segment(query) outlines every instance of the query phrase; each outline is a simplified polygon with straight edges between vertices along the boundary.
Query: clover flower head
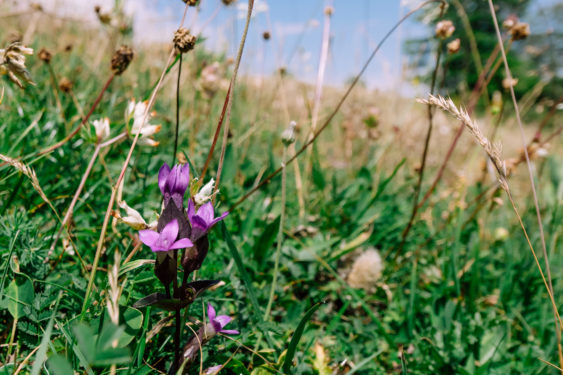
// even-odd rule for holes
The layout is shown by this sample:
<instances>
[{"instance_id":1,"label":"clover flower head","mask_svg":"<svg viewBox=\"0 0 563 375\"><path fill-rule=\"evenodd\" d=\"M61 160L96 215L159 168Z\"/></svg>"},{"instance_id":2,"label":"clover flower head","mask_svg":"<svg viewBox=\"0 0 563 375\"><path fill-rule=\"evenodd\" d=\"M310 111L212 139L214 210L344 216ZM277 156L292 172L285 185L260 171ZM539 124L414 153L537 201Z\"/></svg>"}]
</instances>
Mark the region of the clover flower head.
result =
<instances>
[{"instance_id":1,"label":"clover flower head","mask_svg":"<svg viewBox=\"0 0 563 375\"><path fill-rule=\"evenodd\" d=\"M209 324L206 324L205 330L206 336L211 337L218 333L229 334L239 334L240 332L236 330L225 330L224 327L233 319L226 315L221 315L217 316L215 310L211 304L208 304L207 314L209 319Z\"/></svg>"},{"instance_id":2,"label":"clover flower head","mask_svg":"<svg viewBox=\"0 0 563 375\"><path fill-rule=\"evenodd\" d=\"M110 125L109 120L107 117L100 120L94 120L92 123L93 127L94 125L96 135L98 140L98 142L100 142L108 138L110 134Z\"/></svg>"},{"instance_id":3,"label":"clover flower head","mask_svg":"<svg viewBox=\"0 0 563 375\"><path fill-rule=\"evenodd\" d=\"M158 184L161 191L164 196L165 205L172 199L178 208L183 208L183 200L185 192L189 184L189 165L187 164L175 166L171 169L167 163L164 163L162 167L160 168L158 178Z\"/></svg>"},{"instance_id":4,"label":"clover flower head","mask_svg":"<svg viewBox=\"0 0 563 375\"><path fill-rule=\"evenodd\" d=\"M205 234L208 230L218 222L224 219L230 212L225 212L220 216L215 218L214 209L212 203L210 202L205 203L196 210L194 202L190 199L188 203L188 207L187 211L188 217L192 227L192 233L191 238L195 241Z\"/></svg>"},{"instance_id":5,"label":"clover flower head","mask_svg":"<svg viewBox=\"0 0 563 375\"><path fill-rule=\"evenodd\" d=\"M178 221L174 218L164 227L160 233L148 229L139 231L139 238L144 244L150 247L153 252L161 252L190 247L194 245L189 239L185 238L177 239L179 228Z\"/></svg>"}]
</instances>

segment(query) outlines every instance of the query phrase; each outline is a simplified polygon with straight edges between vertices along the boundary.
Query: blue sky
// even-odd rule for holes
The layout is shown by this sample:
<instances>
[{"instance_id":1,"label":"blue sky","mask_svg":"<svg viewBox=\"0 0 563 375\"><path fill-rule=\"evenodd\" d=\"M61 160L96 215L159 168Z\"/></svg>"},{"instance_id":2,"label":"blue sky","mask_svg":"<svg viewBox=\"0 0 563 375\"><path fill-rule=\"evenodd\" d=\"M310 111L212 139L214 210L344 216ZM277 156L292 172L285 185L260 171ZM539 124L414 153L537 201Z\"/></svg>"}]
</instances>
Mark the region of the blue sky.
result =
<instances>
[{"instance_id":1,"label":"blue sky","mask_svg":"<svg viewBox=\"0 0 563 375\"><path fill-rule=\"evenodd\" d=\"M289 72L300 79L311 83L315 83L321 46L324 17L323 10L329 3L334 9L331 21L331 47L324 82L330 85L341 85L358 72L375 46L385 34L409 9L401 3L419 4L419 0L255 0L254 13L241 66L241 73L252 75L270 74L281 66L287 67ZM244 6L248 0L239 0L229 7L223 6L220 0L201 0L201 13L195 17L194 8L190 8L185 26L197 31L206 23L203 34L206 38L205 47L215 51L226 51L228 56L234 56L244 27ZM412 19L404 23L387 41L362 78L370 88L412 91L413 87L407 82L401 81L401 68L405 62L401 46L406 39L426 35L430 30ZM135 23L136 30L145 29L143 39L167 41L179 23L185 6L181 0L134 0L136 12L145 12L144 21ZM555 3L559 0L534 0L530 6L530 10ZM268 29L273 36L269 42L263 42L262 33ZM207 22L217 10L218 14L211 22ZM153 23L149 28L147 18Z\"/></svg>"},{"instance_id":2,"label":"blue sky","mask_svg":"<svg viewBox=\"0 0 563 375\"><path fill-rule=\"evenodd\" d=\"M251 23L241 69L245 74L270 74L282 65L298 78L310 82L315 82L321 46L325 4L332 4L334 11L331 21L331 47L324 82L331 85L340 85L359 71L362 65L376 44L401 16L409 11L394 0L273 0L267 1L261 0L255 2L256 13ZM196 30L209 19L219 6L219 13L203 30L207 48L217 51L227 51L228 56L234 56L244 25L244 20L240 6L247 3L241 0L229 7L220 6L220 0L203 0L197 20L193 20L193 7L189 11L186 26L195 25ZM364 80L370 87L393 88L398 84L401 71L401 41L421 31L421 27L412 22L406 24L387 41L364 76ZM159 0L158 7L169 22L173 18L179 23L184 4L180 1L169 1ZM269 42L263 42L262 33L267 29L273 35ZM262 11L267 3L267 11Z\"/></svg>"}]
</instances>

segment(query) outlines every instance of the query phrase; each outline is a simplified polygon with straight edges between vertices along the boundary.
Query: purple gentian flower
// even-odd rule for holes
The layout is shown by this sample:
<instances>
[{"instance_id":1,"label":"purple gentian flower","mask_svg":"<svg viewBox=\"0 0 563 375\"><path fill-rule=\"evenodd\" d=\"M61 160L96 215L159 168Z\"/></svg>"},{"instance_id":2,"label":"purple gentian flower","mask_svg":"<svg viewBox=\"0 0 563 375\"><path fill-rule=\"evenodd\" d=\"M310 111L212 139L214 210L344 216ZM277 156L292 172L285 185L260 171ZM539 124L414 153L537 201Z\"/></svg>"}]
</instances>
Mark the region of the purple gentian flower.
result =
<instances>
[{"instance_id":1,"label":"purple gentian flower","mask_svg":"<svg viewBox=\"0 0 563 375\"><path fill-rule=\"evenodd\" d=\"M183 238L176 240L178 235L179 227L177 219L173 219L164 227L160 233L150 230L143 230L139 231L140 240L146 245L150 247L153 252L160 252L183 248L192 247L193 245L192 241L187 238Z\"/></svg>"},{"instance_id":2,"label":"purple gentian flower","mask_svg":"<svg viewBox=\"0 0 563 375\"><path fill-rule=\"evenodd\" d=\"M183 207L183 198L186 190L189 184L189 164L181 165L175 165L171 170L167 163L164 163L162 167L160 168L158 178L158 185L164 197L165 204L166 206L171 198L179 209Z\"/></svg>"},{"instance_id":3,"label":"purple gentian flower","mask_svg":"<svg viewBox=\"0 0 563 375\"><path fill-rule=\"evenodd\" d=\"M191 237L193 241L197 240L202 236L214 225L218 222L225 218L230 212L225 212L217 218L214 217L214 209L212 203L210 202L205 203L201 206L196 211L194 202L190 199L188 203L188 207L187 211L188 217L192 227L192 233Z\"/></svg>"},{"instance_id":4,"label":"purple gentian flower","mask_svg":"<svg viewBox=\"0 0 563 375\"><path fill-rule=\"evenodd\" d=\"M208 304L207 312L210 324L207 330L206 328L206 334L209 336L213 336L217 333L232 334L239 334L240 332L236 330L228 330L222 329L233 319L226 315L222 315L216 316L216 312L212 305Z\"/></svg>"}]
</instances>

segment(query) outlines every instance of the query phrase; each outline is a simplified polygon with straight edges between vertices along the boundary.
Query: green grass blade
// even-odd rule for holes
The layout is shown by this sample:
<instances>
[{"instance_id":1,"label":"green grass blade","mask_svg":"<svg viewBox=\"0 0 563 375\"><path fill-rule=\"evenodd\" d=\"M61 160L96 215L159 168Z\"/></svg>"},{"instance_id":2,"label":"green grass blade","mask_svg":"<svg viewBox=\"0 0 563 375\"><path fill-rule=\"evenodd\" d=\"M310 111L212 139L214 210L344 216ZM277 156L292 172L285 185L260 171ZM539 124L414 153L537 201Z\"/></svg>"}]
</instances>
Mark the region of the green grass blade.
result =
<instances>
[{"instance_id":1,"label":"green grass blade","mask_svg":"<svg viewBox=\"0 0 563 375\"><path fill-rule=\"evenodd\" d=\"M50 339L53 327L55 315L56 314L59 302L63 292L59 292L57 300L47 327L41 341L40 346L36 355L34 363L32 368L31 375L38 375L45 360L48 346Z\"/></svg>"},{"instance_id":2,"label":"green grass blade","mask_svg":"<svg viewBox=\"0 0 563 375\"><path fill-rule=\"evenodd\" d=\"M315 304L306 312L304 316L299 323L293 335L287 350L287 353L282 366L282 370L284 374L290 374L293 358L295 355L296 349L299 342L304 331L306 325L309 320L314 313L321 305L326 302L322 301Z\"/></svg>"}]
</instances>

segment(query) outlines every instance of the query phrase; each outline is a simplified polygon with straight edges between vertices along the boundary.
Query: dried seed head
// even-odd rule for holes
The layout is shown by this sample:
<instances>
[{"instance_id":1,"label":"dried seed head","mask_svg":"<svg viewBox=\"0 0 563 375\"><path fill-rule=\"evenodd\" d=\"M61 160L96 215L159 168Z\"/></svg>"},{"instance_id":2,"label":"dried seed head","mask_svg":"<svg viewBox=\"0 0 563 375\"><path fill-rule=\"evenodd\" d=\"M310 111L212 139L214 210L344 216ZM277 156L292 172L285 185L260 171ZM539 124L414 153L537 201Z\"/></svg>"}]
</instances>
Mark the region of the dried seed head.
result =
<instances>
[{"instance_id":1,"label":"dried seed head","mask_svg":"<svg viewBox=\"0 0 563 375\"><path fill-rule=\"evenodd\" d=\"M223 4L226 6L228 6L235 2L237 0L222 0Z\"/></svg>"},{"instance_id":2,"label":"dried seed head","mask_svg":"<svg viewBox=\"0 0 563 375\"><path fill-rule=\"evenodd\" d=\"M65 93L69 93L72 89L73 87L73 83L68 78L64 77L60 80L59 85L59 87L61 91Z\"/></svg>"},{"instance_id":3,"label":"dried seed head","mask_svg":"<svg viewBox=\"0 0 563 375\"><path fill-rule=\"evenodd\" d=\"M73 47L73 45L72 44L68 44L64 47L64 51L67 52L68 52L72 51Z\"/></svg>"},{"instance_id":4,"label":"dried seed head","mask_svg":"<svg viewBox=\"0 0 563 375\"><path fill-rule=\"evenodd\" d=\"M33 54L33 49L24 46L18 42L12 43L5 49L0 49L0 75L7 74L9 78L21 88L23 88L22 80L30 84L34 84L29 73L26 68L25 63L25 55L29 55Z\"/></svg>"},{"instance_id":5,"label":"dried seed head","mask_svg":"<svg viewBox=\"0 0 563 375\"><path fill-rule=\"evenodd\" d=\"M449 54L453 54L458 52L460 48L460 39L458 38L452 41L447 44L447 49Z\"/></svg>"},{"instance_id":6,"label":"dried seed head","mask_svg":"<svg viewBox=\"0 0 563 375\"><path fill-rule=\"evenodd\" d=\"M333 14L334 10L335 9L331 6L326 6L328 7L325 7L324 11L325 15L330 16Z\"/></svg>"},{"instance_id":7,"label":"dried seed head","mask_svg":"<svg viewBox=\"0 0 563 375\"><path fill-rule=\"evenodd\" d=\"M189 30L185 28L179 28L174 35L173 41L175 49L177 53L185 53L193 49L196 43L197 37L191 34Z\"/></svg>"},{"instance_id":8,"label":"dried seed head","mask_svg":"<svg viewBox=\"0 0 563 375\"><path fill-rule=\"evenodd\" d=\"M512 87L516 86L517 82L518 84L518 79L513 77L511 78L507 78L503 79L502 83L502 87L506 90L509 90L511 86Z\"/></svg>"},{"instance_id":9,"label":"dried seed head","mask_svg":"<svg viewBox=\"0 0 563 375\"><path fill-rule=\"evenodd\" d=\"M521 22L517 22L510 30L510 34L511 34L513 40L521 40L527 38L530 34L530 28L528 23Z\"/></svg>"},{"instance_id":10,"label":"dried seed head","mask_svg":"<svg viewBox=\"0 0 563 375\"><path fill-rule=\"evenodd\" d=\"M44 48L42 48L38 54L39 59L43 61L48 64L49 63L50 63L52 56L51 52Z\"/></svg>"},{"instance_id":11,"label":"dried seed head","mask_svg":"<svg viewBox=\"0 0 563 375\"><path fill-rule=\"evenodd\" d=\"M355 260L347 279L349 285L354 288L362 288L366 290L373 290L377 281L380 279L383 268L383 261L378 251L374 248L370 248L364 252L358 257Z\"/></svg>"},{"instance_id":12,"label":"dried seed head","mask_svg":"<svg viewBox=\"0 0 563 375\"><path fill-rule=\"evenodd\" d=\"M123 45L115 52L112 58L111 63L111 67L117 76L118 75L122 74L127 68L134 56L134 52L129 46Z\"/></svg>"},{"instance_id":13,"label":"dried seed head","mask_svg":"<svg viewBox=\"0 0 563 375\"><path fill-rule=\"evenodd\" d=\"M453 25L452 21L448 20L443 20L439 22L438 22L435 29L435 35L439 38L444 39L448 38L452 35L455 30L455 26Z\"/></svg>"},{"instance_id":14,"label":"dried seed head","mask_svg":"<svg viewBox=\"0 0 563 375\"><path fill-rule=\"evenodd\" d=\"M270 39L271 35L269 31L264 31L262 35L263 39L267 41Z\"/></svg>"},{"instance_id":15,"label":"dried seed head","mask_svg":"<svg viewBox=\"0 0 563 375\"><path fill-rule=\"evenodd\" d=\"M197 5L198 1L199 0L181 0L185 3L189 5L188 6L196 7L195 6Z\"/></svg>"}]
</instances>

